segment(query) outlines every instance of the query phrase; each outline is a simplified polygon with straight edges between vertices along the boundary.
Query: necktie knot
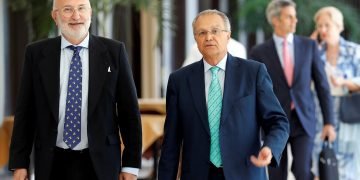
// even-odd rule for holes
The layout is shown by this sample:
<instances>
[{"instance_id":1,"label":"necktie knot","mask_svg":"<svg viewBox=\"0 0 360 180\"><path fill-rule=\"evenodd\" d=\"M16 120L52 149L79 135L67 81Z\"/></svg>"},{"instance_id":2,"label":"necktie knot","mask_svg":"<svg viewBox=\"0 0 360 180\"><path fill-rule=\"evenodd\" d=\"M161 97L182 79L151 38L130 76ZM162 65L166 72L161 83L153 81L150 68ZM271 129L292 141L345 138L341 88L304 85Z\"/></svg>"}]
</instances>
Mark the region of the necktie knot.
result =
<instances>
[{"instance_id":1,"label":"necktie knot","mask_svg":"<svg viewBox=\"0 0 360 180\"><path fill-rule=\"evenodd\" d=\"M283 40L283 46L286 46L287 44L287 39L285 37Z\"/></svg>"},{"instance_id":2,"label":"necktie knot","mask_svg":"<svg viewBox=\"0 0 360 180\"><path fill-rule=\"evenodd\" d=\"M66 47L74 51L74 54L78 54L82 48L81 46L75 46L71 45Z\"/></svg>"},{"instance_id":3,"label":"necktie knot","mask_svg":"<svg viewBox=\"0 0 360 180\"><path fill-rule=\"evenodd\" d=\"M217 74L220 68L216 66L214 66L210 68L212 74L212 78L216 78L217 76Z\"/></svg>"}]
</instances>

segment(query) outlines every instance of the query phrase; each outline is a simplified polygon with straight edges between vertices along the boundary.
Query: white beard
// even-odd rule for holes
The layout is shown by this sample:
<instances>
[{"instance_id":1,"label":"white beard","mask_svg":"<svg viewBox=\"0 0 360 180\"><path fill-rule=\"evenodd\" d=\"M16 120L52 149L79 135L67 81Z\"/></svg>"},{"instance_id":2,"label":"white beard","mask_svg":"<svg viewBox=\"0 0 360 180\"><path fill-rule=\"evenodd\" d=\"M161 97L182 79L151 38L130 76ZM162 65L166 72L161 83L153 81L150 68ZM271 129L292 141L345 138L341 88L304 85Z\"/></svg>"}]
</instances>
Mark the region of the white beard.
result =
<instances>
[{"instance_id":1,"label":"white beard","mask_svg":"<svg viewBox=\"0 0 360 180\"><path fill-rule=\"evenodd\" d=\"M61 32L64 37L75 40L82 40L87 34L91 23L91 19L84 22L84 24L79 28L78 26L76 30L72 28L71 28L69 24L67 23L63 23L61 19L60 19L58 23L58 27L60 32Z\"/></svg>"}]
</instances>

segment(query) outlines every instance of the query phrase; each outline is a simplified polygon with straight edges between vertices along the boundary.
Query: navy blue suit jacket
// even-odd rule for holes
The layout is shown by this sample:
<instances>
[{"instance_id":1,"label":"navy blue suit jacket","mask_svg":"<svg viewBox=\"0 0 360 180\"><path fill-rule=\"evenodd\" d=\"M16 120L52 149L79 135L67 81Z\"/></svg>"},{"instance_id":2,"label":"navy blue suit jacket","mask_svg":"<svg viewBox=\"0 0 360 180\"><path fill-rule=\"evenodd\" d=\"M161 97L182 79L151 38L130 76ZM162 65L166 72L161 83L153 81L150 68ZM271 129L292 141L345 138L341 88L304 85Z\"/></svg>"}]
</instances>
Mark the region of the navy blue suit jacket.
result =
<instances>
[{"instance_id":1,"label":"navy blue suit jacket","mask_svg":"<svg viewBox=\"0 0 360 180\"><path fill-rule=\"evenodd\" d=\"M220 127L220 142L224 173L226 180L257 180L266 179L265 168L259 168L254 166L250 161L250 156L253 155L257 156L261 147L259 133L260 126L265 130L264 146L270 147L273 154L272 165L277 165L288 138L289 127L287 118L273 92L271 80L263 64L253 61L249 61L237 58L228 54L225 74L223 100L223 104ZM172 180L176 179L178 168L180 152L182 155L181 179L186 180L207 180L210 163L209 159L210 149L210 135L205 94L204 67L203 61L198 61L175 72L170 75L168 84L166 101L167 115L165 125L165 132L160 161L159 166L159 180Z\"/></svg>"},{"instance_id":2,"label":"navy blue suit jacket","mask_svg":"<svg viewBox=\"0 0 360 180\"><path fill-rule=\"evenodd\" d=\"M294 56L295 58L293 82L292 88L288 86L285 76L275 45L273 38L272 38L264 43L253 48L249 54L249 58L261 62L265 64L273 82L274 91L288 117L290 117L290 109L291 99L294 103L296 112L303 127L309 136L313 137L316 132L316 122L314 98L310 87L313 80L319 100L325 124L334 124L333 106L328 83L324 68L324 64L320 59L317 48L316 42L308 38L298 36L294 36Z\"/></svg>"}]
</instances>

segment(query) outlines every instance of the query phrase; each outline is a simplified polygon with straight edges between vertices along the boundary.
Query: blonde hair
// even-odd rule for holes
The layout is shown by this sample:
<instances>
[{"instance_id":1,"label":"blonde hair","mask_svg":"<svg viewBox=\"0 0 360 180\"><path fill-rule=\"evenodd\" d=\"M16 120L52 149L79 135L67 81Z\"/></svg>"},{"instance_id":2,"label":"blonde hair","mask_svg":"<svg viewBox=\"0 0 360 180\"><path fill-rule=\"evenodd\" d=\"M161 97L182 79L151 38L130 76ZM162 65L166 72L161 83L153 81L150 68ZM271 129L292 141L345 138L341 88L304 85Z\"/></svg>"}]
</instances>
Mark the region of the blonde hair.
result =
<instances>
[{"instance_id":1,"label":"blonde hair","mask_svg":"<svg viewBox=\"0 0 360 180\"><path fill-rule=\"evenodd\" d=\"M315 13L314 18L315 23L317 22L318 18L322 15L328 15L333 22L337 25L340 31L340 32L344 30L343 16L340 10L332 6L328 6L320 9Z\"/></svg>"}]
</instances>

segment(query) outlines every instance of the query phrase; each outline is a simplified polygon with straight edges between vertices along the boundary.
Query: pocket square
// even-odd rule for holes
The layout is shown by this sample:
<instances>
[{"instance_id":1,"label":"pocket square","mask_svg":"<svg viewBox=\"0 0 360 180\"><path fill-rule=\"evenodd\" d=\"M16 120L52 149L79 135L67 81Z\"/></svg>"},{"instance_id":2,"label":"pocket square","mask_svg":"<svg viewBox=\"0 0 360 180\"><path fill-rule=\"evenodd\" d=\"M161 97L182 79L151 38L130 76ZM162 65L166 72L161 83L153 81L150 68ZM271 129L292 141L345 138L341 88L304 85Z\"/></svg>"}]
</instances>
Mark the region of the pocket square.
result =
<instances>
[{"instance_id":1,"label":"pocket square","mask_svg":"<svg viewBox=\"0 0 360 180\"><path fill-rule=\"evenodd\" d=\"M110 65L108 68L108 72L111 72Z\"/></svg>"}]
</instances>

